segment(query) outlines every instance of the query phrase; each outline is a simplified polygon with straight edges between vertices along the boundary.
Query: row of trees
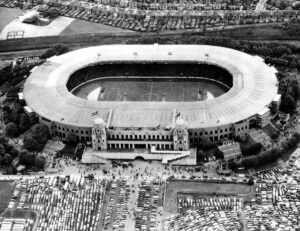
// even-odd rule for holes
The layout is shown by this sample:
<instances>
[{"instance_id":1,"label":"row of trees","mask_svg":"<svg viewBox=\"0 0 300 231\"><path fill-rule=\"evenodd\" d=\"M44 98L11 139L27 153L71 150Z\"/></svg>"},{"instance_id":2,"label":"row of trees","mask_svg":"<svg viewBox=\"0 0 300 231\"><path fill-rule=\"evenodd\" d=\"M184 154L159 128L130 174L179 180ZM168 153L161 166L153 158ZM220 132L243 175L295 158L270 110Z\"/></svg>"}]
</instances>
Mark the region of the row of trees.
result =
<instances>
[{"instance_id":1,"label":"row of trees","mask_svg":"<svg viewBox=\"0 0 300 231\"><path fill-rule=\"evenodd\" d=\"M69 52L68 47L64 46L66 45L60 44L54 44L51 48L47 49L40 57L42 59L46 59L56 55L60 55L68 52L68 50Z\"/></svg>"},{"instance_id":2,"label":"row of trees","mask_svg":"<svg viewBox=\"0 0 300 231\"><path fill-rule=\"evenodd\" d=\"M48 128L44 125L40 124L36 124L32 126L29 131L26 135L23 140L23 147L29 151L41 151L44 147L48 140L50 136Z\"/></svg>"},{"instance_id":3,"label":"row of trees","mask_svg":"<svg viewBox=\"0 0 300 231\"><path fill-rule=\"evenodd\" d=\"M2 118L5 125L5 132L8 137L15 137L29 129L32 124L28 116L24 112L24 110L22 106L19 102L15 101L10 105L6 103L4 105L2 108Z\"/></svg>"},{"instance_id":4,"label":"row of trees","mask_svg":"<svg viewBox=\"0 0 300 231\"><path fill-rule=\"evenodd\" d=\"M284 80L280 81L280 88L282 95L282 100L280 106L280 111L282 111L286 113L292 113L295 111L297 104L297 103L300 98L300 89L298 80L291 80L293 81L282 79Z\"/></svg>"},{"instance_id":5,"label":"row of trees","mask_svg":"<svg viewBox=\"0 0 300 231\"><path fill-rule=\"evenodd\" d=\"M15 172L15 168L13 164L13 160L16 159L17 163L24 165L28 168L43 169L43 168L45 164L45 159L43 156L32 153L24 149L20 151L18 150L12 145L8 143L8 139L3 135L1 135L0 138L0 165L4 166L9 167ZM17 160L19 157L19 161Z\"/></svg>"},{"instance_id":6,"label":"row of trees","mask_svg":"<svg viewBox=\"0 0 300 231\"><path fill-rule=\"evenodd\" d=\"M213 45L226 47L231 48L255 55L259 55L265 58L266 62L272 65L296 68L300 69L300 60L299 55L300 51L300 47L293 44L288 44L277 42L256 42L243 40L233 39L229 37L222 37L200 36L199 33L186 33L179 37L174 38L173 36L164 37L156 35L152 36L146 36L135 39L130 39L126 42L130 44L138 43L153 44L153 43L168 44L196 44Z\"/></svg>"},{"instance_id":7,"label":"row of trees","mask_svg":"<svg viewBox=\"0 0 300 231\"><path fill-rule=\"evenodd\" d=\"M268 163L275 161L280 158L288 152L296 148L298 144L300 141L300 134L298 133L294 133L291 137L286 139L282 141L280 147L273 148L265 151L259 154L260 155L253 156L253 155L242 159L241 161L231 163L231 167L234 169L239 167L243 167L248 168L254 167Z\"/></svg>"},{"instance_id":8,"label":"row of trees","mask_svg":"<svg viewBox=\"0 0 300 231\"><path fill-rule=\"evenodd\" d=\"M256 155L261 152L262 148L263 150L263 145L260 143L253 143L255 144L242 145L241 147L241 151L243 155L243 156L247 156Z\"/></svg>"}]
</instances>

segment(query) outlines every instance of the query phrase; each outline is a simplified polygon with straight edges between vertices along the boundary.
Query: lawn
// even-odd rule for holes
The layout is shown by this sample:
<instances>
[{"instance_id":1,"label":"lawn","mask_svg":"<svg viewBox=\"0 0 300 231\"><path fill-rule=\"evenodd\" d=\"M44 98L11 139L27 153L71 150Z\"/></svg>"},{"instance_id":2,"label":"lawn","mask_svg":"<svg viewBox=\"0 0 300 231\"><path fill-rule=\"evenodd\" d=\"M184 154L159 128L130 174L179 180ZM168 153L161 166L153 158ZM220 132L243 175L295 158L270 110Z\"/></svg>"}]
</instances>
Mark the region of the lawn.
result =
<instances>
[{"instance_id":1,"label":"lawn","mask_svg":"<svg viewBox=\"0 0 300 231\"><path fill-rule=\"evenodd\" d=\"M6 208L7 208L12 194L15 186L15 183L12 181L0 181L0 213Z\"/></svg>"},{"instance_id":2,"label":"lawn","mask_svg":"<svg viewBox=\"0 0 300 231\"><path fill-rule=\"evenodd\" d=\"M86 20L80 20L76 19L60 33L61 35L74 34L96 33L113 33L124 32L133 33L132 31L126 30L120 28L108 26L103 24L85 21Z\"/></svg>"},{"instance_id":3,"label":"lawn","mask_svg":"<svg viewBox=\"0 0 300 231\"><path fill-rule=\"evenodd\" d=\"M246 195L251 193L252 186L249 186L245 184L225 184L211 183L207 183L196 181L172 180L167 182L165 199L164 206L165 211L173 214L177 214L177 193L186 193L208 195Z\"/></svg>"},{"instance_id":4,"label":"lawn","mask_svg":"<svg viewBox=\"0 0 300 231\"><path fill-rule=\"evenodd\" d=\"M0 7L0 33L3 30L6 25L24 13L24 11L18 8L10 8Z\"/></svg>"}]
</instances>

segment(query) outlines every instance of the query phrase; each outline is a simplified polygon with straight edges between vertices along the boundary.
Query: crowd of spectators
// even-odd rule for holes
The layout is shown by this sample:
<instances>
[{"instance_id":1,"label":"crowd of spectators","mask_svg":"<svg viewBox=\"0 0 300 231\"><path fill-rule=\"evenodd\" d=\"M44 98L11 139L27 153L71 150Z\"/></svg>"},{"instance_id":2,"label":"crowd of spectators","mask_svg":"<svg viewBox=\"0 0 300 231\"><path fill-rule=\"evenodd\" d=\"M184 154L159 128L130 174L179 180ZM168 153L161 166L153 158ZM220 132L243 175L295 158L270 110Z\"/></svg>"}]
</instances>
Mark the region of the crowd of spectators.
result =
<instances>
[{"instance_id":1,"label":"crowd of spectators","mask_svg":"<svg viewBox=\"0 0 300 231\"><path fill-rule=\"evenodd\" d=\"M221 87L224 83L229 89L232 85L232 78L231 74L222 68L212 65L203 64L181 63L175 63L177 64L170 63L167 65L159 63L155 64L136 64L125 63L121 64L105 64L94 66L90 66L79 70L71 75L67 83L67 87L70 91L74 88L81 83L95 78L104 77L113 77L117 78L131 76L136 76L140 78L144 76L149 77L153 76L153 81L160 81L159 77L165 76L166 77L181 77L176 80L180 81L181 78L185 78L200 77L207 78L219 81L219 82L223 83Z\"/></svg>"}]
</instances>

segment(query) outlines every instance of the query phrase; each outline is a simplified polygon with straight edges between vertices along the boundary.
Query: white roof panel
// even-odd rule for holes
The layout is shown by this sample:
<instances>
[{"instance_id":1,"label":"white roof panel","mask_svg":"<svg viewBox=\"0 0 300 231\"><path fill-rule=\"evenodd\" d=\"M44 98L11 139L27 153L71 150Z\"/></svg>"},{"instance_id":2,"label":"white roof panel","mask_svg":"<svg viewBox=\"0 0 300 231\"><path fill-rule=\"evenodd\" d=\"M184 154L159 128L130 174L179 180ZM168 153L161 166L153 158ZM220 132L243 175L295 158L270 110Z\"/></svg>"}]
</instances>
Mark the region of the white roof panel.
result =
<instances>
[{"instance_id":1,"label":"white roof panel","mask_svg":"<svg viewBox=\"0 0 300 231\"><path fill-rule=\"evenodd\" d=\"M94 118L90 115L97 110L97 116L102 118L106 121L111 110L114 109L110 124L116 127L155 127L159 125L162 127L171 126L172 114L175 108L187 122L188 128L204 128L237 122L250 117L258 113L263 109L273 100L277 93L277 79L272 69L261 60L242 52L228 48L203 45L106 45L86 48L70 52L66 54L48 59L45 63L38 67L28 78L24 86L24 97L27 104L40 116L47 118L52 121L59 121L69 125L81 127L92 127ZM102 61L123 61L142 62L161 61L166 62L171 61L202 62L218 65L228 70L233 75L233 87L226 93L216 98L205 101L183 102L107 101L88 101L75 96L67 90L66 84L70 75L77 70L89 65L95 64Z\"/></svg>"}]
</instances>

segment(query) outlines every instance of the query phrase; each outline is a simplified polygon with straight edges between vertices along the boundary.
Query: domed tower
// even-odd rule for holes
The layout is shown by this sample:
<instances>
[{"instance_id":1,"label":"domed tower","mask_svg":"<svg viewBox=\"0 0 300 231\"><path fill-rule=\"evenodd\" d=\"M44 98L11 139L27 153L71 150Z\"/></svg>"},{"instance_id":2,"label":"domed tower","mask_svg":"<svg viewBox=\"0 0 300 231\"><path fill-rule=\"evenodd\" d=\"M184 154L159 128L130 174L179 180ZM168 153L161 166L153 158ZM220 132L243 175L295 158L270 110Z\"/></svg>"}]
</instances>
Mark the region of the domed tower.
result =
<instances>
[{"instance_id":1,"label":"domed tower","mask_svg":"<svg viewBox=\"0 0 300 231\"><path fill-rule=\"evenodd\" d=\"M105 127L106 125L102 118L96 118L94 121L94 125L92 129L92 144L93 150L97 151L100 150L106 150L107 148L107 144L106 129Z\"/></svg>"},{"instance_id":2,"label":"domed tower","mask_svg":"<svg viewBox=\"0 0 300 231\"><path fill-rule=\"evenodd\" d=\"M188 150L189 148L189 143L187 127L187 123L184 119L180 118L178 118L175 122L175 126L173 130L173 138L174 150Z\"/></svg>"}]
</instances>

